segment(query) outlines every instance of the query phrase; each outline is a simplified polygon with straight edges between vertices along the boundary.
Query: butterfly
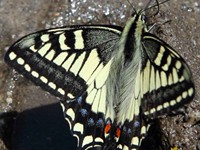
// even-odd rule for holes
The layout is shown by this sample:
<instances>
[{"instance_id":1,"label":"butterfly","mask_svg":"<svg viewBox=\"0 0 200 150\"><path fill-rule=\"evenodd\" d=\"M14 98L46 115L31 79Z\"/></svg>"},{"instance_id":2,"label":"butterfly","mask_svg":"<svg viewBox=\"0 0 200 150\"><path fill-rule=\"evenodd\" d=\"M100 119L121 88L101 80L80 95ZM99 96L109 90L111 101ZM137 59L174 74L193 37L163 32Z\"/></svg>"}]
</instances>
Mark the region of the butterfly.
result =
<instances>
[{"instance_id":1,"label":"butterfly","mask_svg":"<svg viewBox=\"0 0 200 150\"><path fill-rule=\"evenodd\" d=\"M145 137L152 120L171 112L189 102L193 99L195 91L190 69L182 57L170 46L165 42L149 32L146 26L144 10L140 10L133 15L127 22L124 28L112 25L77 25L44 30L33 33L21 38L9 48L5 56L5 62L34 83L46 91L60 99L60 103L64 112L64 116L68 123L73 135L77 138L77 149L93 149L97 148L107 150L111 149L124 150L138 150L142 141Z\"/></svg>"}]
</instances>

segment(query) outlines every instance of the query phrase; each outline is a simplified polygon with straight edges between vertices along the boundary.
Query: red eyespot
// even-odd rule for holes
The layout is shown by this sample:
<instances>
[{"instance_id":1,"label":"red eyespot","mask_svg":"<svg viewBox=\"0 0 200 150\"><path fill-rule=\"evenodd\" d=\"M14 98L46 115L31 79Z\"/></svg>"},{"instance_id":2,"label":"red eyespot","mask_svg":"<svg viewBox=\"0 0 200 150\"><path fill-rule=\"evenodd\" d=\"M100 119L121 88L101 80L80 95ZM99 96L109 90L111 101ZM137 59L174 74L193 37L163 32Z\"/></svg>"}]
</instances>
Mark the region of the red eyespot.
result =
<instances>
[{"instance_id":1,"label":"red eyespot","mask_svg":"<svg viewBox=\"0 0 200 150\"><path fill-rule=\"evenodd\" d=\"M106 134L110 132L111 126L111 124L109 122L105 127L104 131Z\"/></svg>"},{"instance_id":2,"label":"red eyespot","mask_svg":"<svg viewBox=\"0 0 200 150\"><path fill-rule=\"evenodd\" d=\"M119 138L121 134L121 129L118 127L116 131L116 137Z\"/></svg>"}]
</instances>

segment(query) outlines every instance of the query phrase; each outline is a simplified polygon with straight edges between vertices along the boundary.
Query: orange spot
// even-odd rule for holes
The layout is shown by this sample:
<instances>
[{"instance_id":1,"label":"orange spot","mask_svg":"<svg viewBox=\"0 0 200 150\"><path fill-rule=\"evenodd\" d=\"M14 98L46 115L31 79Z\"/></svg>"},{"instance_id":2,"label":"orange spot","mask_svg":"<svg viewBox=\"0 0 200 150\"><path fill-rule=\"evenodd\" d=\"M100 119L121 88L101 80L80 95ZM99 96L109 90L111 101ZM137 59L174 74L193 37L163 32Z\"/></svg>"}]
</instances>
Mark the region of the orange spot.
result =
<instances>
[{"instance_id":1,"label":"orange spot","mask_svg":"<svg viewBox=\"0 0 200 150\"><path fill-rule=\"evenodd\" d=\"M111 128L111 124L110 123L106 125L104 130L106 134L107 133L109 132Z\"/></svg>"},{"instance_id":2,"label":"orange spot","mask_svg":"<svg viewBox=\"0 0 200 150\"><path fill-rule=\"evenodd\" d=\"M119 138L121 134L121 129L119 128L117 128L116 133L116 137Z\"/></svg>"}]
</instances>

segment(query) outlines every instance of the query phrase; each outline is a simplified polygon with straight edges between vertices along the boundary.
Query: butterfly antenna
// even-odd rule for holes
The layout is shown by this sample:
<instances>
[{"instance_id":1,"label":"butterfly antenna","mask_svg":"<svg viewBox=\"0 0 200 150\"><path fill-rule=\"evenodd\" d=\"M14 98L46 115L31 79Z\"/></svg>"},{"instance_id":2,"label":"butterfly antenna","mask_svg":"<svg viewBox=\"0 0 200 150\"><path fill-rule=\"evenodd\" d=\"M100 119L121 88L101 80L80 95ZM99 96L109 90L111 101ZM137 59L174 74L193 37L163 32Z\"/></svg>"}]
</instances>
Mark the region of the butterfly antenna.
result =
<instances>
[{"instance_id":1,"label":"butterfly antenna","mask_svg":"<svg viewBox=\"0 0 200 150\"><path fill-rule=\"evenodd\" d=\"M144 10L147 10L151 7L149 7L152 1L153 0L149 0L149 1L144 8Z\"/></svg>"},{"instance_id":2,"label":"butterfly antenna","mask_svg":"<svg viewBox=\"0 0 200 150\"><path fill-rule=\"evenodd\" d=\"M138 13L137 12L135 8L132 3L128 0L127 1L134 11L134 13Z\"/></svg>"},{"instance_id":3,"label":"butterfly antenna","mask_svg":"<svg viewBox=\"0 0 200 150\"><path fill-rule=\"evenodd\" d=\"M157 8L157 12L153 15L156 16L159 12L160 8L160 4L159 4L158 0L156 0L156 4L158 9Z\"/></svg>"},{"instance_id":4,"label":"butterfly antenna","mask_svg":"<svg viewBox=\"0 0 200 150\"><path fill-rule=\"evenodd\" d=\"M158 0L155 0L156 2L157 3L151 6L150 5L152 1L153 0L150 0L143 11L145 11L152 8L157 6L157 9L158 7L156 14L155 12L154 16L158 14L160 10L160 5L165 3L171 0L166 0L159 3ZM149 6L150 6L150 7L149 8Z\"/></svg>"}]
</instances>

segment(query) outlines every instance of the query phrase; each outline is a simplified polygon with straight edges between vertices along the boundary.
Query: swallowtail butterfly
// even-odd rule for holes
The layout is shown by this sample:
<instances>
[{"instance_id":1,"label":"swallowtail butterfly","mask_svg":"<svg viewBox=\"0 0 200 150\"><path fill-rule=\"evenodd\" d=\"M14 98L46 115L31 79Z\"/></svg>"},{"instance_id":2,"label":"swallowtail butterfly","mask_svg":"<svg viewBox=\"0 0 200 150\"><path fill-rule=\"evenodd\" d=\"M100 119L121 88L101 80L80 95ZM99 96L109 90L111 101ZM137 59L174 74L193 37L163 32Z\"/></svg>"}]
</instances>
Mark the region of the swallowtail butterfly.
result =
<instances>
[{"instance_id":1,"label":"swallowtail butterfly","mask_svg":"<svg viewBox=\"0 0 200 150\"><path fill-rule=\"evenodd\" d=\"M149 126L149 121L167 113L189 102L194 97L194 85L189 67L180 55L176 51L163 41L154 35L148 32L144 18L144 9L134 14L132 18L127 22L124 28L118 26L108 25L93 25L71 26L45 30L30 34L22 38L12 45L5 56L5 62L43 89L60 98L61 105L66 119L74 136L77 137L77 147L80 149L93 149L97 148L107 150L111 149L124 150L137 150L146 134Z\"/></svg>"}]
</instances>

